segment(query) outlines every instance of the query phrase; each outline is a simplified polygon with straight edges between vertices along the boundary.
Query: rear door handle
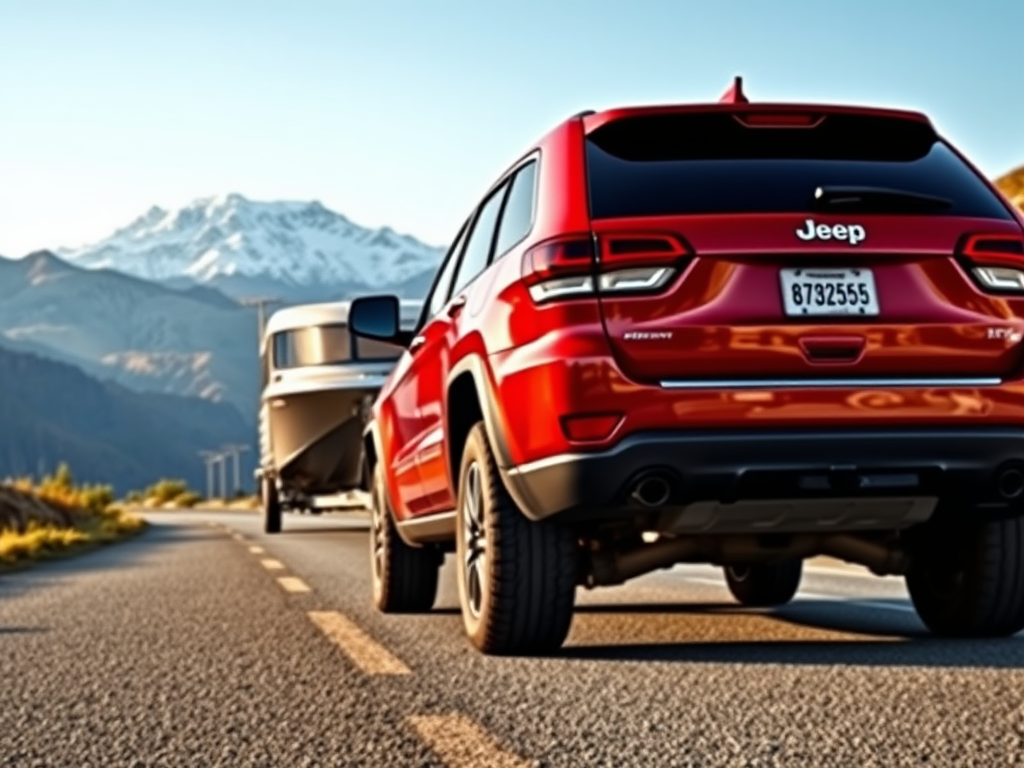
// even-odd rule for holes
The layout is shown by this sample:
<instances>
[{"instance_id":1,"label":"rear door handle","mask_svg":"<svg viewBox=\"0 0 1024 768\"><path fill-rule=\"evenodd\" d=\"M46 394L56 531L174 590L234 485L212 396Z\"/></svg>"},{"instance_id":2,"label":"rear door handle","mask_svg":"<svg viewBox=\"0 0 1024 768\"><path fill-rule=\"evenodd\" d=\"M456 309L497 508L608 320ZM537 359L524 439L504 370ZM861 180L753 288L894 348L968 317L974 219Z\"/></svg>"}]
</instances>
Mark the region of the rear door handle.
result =
<instances>
[{"instance_id":1,"label":"rear door handle","mask_svg":"<svg viewBox=\"0 0 1024 768\"><path fill-rule=\"evenodd\" d=\"M467 299L466 295L462 294L451 301L447 309L447 313L450 317L454 317L459 313L466 303Z\"/></svg>"},{"instance_id":2,"label":"rear door handle","mask_svg":"<svg viewBox=\"0 0 1024 768\"><path fill-rule=\"evenodd\" d=\"M419 348L425 343L425 337L421 335L417 335L410 341L408 349L410 353L415 352Z\"/></svg>"}]
</instances>

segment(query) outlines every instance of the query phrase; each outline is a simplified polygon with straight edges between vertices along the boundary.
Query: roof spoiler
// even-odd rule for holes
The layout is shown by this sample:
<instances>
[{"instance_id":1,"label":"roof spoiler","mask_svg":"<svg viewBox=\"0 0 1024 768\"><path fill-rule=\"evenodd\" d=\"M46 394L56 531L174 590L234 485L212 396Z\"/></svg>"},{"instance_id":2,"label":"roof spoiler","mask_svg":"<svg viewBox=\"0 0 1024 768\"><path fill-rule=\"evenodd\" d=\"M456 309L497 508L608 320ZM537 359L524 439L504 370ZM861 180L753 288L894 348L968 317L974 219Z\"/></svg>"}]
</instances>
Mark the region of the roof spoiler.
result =
<instances>
[{"instance_id":1,"label":"roof spoiler","mask_svg":"<svg viewBox=\"0 0 1024 768\"><path fill-rule=\"evenodd\" d=\"M749 103L749 100L743 92L742 85L742 76L735 76L733 83L727 91L723 94L719 100L720 103L733 104Z\"/></svg>"}]
</instances>

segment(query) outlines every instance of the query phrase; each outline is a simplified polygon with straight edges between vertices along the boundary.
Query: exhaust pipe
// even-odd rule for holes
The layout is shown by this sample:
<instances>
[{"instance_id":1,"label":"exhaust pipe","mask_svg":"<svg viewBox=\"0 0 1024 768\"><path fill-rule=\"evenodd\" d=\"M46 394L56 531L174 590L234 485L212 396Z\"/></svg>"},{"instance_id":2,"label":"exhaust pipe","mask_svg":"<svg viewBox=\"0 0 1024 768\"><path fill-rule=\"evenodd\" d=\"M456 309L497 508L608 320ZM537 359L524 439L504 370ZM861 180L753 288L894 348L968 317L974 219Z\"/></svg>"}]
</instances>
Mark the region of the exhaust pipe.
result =
<instances>
[{"instance_id":1,"label":"exhaust pipe","mask_svg":"<svg viewBox=\"0 0 1024 768\"><path fill-rule=\"evenodd\" d=\"M590 589L596 586L620 584L641 575L663 568L668 568L697 554L700 548L698 541L692 538L664 539L623 552L598 551L592 553L589 570L584 577L583 584Z\"/></svg>"},{"instance_id":2,"label":"exhaust pipe","mask_svg":"<svg viewBox=\"0 0 1024 768\"><path fill-rule=\"evenodd\" d=\"M660 507L667 502L671 493L671 487L668 481L660 475L652 474L641 477L633 487L631 497L641 505L648 508Z\"/></svg>"},{"instance_id":3,"label":"exhaust pipe","mask_svg":"<svg viewBox=\"0 0 1024 768\"><path fill-rule=\"evenodd\" d=\"M823 537L819 546L820 553L840 559L864 565L877 575L905 575L910 567L910 558L905 550L888 546L851 535L843 534L837 534Z\"/></svg>"},{"instance_id":4,"label":"exhaust pipe","mask_svg":"<svg viewBox=\"0 0 1024 768\"><path fill-rule=\"evenodd\" d=\"M1011 500L1020 496L1024 491L1024 472L1016 468L1009 468L1002 471L999 475L996 482L996 488L1001 498L1007 500Z\"/></svg>"}]
</instances>

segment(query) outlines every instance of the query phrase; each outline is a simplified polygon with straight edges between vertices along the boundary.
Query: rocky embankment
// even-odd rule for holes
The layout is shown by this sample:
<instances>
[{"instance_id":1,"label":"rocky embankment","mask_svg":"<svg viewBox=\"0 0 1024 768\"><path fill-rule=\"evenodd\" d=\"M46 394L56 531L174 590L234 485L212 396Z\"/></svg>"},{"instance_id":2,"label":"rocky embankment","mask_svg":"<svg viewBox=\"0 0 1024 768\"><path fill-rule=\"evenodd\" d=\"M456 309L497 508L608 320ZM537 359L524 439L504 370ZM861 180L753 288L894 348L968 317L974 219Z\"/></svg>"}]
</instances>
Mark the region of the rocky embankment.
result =
<instances>
[{"instance_id":1,"label":"rocky embankment","mask_svg":"<svg viewBox=\"0 0 1024 768\"><path fill-rule=\"evenodd\" d=\"M15 530L22 533L33 523L64 528L73 526L77 520L77 514L64 507L43 500L31 494L20 491L10 486L0 485L0 530Z\"/></svg>"}]
</instances>

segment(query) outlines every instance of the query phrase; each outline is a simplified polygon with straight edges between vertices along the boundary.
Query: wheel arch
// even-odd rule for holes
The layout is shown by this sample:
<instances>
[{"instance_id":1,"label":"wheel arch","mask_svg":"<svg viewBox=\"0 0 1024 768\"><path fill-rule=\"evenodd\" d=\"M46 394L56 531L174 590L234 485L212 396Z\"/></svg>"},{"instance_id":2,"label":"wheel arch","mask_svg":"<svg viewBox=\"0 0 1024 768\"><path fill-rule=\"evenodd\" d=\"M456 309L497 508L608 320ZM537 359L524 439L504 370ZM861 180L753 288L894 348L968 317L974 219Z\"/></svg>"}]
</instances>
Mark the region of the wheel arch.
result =
<instances>
[{"instance_id":1,"label":"wheel arch","mask_svg":"<svg viewBox=\"0 0 1024 768\"><path fill-rule=\"evenodd\" d=\"M444 427L449 471L453 487L457 486L462 450L471 428L478 421L483 420L487 437L499 468L504 469L512 465L509 449L491 380L484 361L476 355L469 355L458 362L450 371L445 391Z\"/></svg>"}]
</instances>

